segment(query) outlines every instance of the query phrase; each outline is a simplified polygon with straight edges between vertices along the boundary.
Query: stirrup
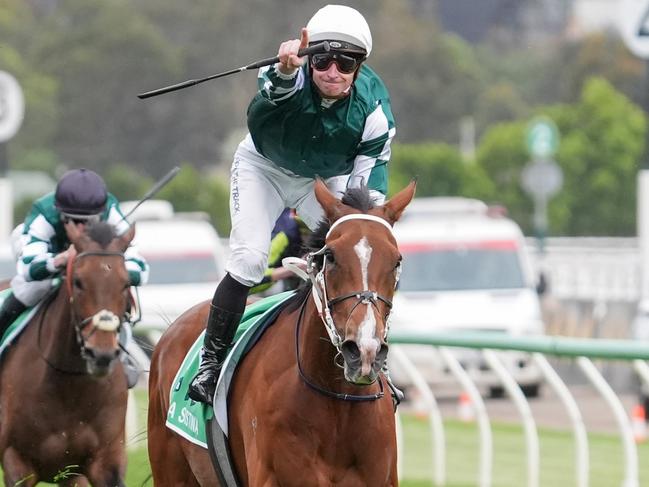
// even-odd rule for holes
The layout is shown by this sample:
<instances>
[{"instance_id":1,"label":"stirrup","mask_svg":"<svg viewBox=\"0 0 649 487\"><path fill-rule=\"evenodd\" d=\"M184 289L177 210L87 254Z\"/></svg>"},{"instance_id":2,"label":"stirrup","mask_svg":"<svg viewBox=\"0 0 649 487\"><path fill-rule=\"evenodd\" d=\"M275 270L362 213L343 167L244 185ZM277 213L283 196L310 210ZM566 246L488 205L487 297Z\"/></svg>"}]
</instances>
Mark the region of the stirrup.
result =
<instances>
[{"instance_id":1,"label":"stirrup","mask_svg":"<svg viewBox=\"0 0 649 487\"><path fill-rule=\"evenodd\" d=\"M121 360L127 382L127 388L131 389L137 385L139 379L141 374L141 370L137 362L130 354L124 353Z\"/></svg>"},{"instance_id":2,"label":"stirrup","mask_svg":"<svg viewBox=\"0 0 649 487\"><path fill-rule=\"evenodd\" d=\"M399 389L393 384L391 379L386 375L386 381L389 388L390 389L393 402L394 411L396 412L398 407L405 398L404 392Z\"/></svg>"}]
</instances>

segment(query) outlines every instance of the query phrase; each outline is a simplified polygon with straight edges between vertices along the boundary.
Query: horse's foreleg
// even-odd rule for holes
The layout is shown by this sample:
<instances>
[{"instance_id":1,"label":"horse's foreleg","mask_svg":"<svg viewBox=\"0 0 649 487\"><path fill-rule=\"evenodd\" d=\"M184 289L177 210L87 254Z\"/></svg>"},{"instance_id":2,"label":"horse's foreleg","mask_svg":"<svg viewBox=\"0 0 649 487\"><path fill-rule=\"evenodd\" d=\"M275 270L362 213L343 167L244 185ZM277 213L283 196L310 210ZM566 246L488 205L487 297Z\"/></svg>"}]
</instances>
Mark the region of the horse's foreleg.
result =
<instances>
[{"instance_id":1,"label":"horse's foreleg","mask_svg":"<svg viewBox=\"0 0 649 487\"><path fill-rule=\"evenodd\" d=\"M72 476L58 483L58 487L87 487L90 485L88 479L84 476Z\"/></svg>"},{"instance_id":2,"label":"horse's foreleg","mask_svg":"<svg viewBox=\"0 0 649 487\"><path fill-rule=\"evenodd\" d=\"M5 486L13 486L18 485L21 487L33 487L38 483L39 479L33 465L22 458L22 456L13 448L9 447L4 452L2 458L2 465L4 482Z\"/></svg>"},{"instance_id":3,"label":"horse's foreleg","mask_svg":"<svg viewBox=\"0 0 649 487\"><path fill-rule=\"evenodd\" d=\"M97 453L95 458L88 467L87 472L87 476L93 487L125 487L124 479L126 468L126 455L122 445L114 445L108 449Z\"/></svg>"},{"instance_id":4,"label":"horse's foreleg","mask_svg":"<svg viewBox=\"0 0 649 487\"><path fill-rule=\"evenodd\" d=\"M149 457L152 471L153 483L156 487L197 487L201 485L196 478L185 452L182 448L178 437L162 423L148 431ZM211 470L211 465L207 452L205 452L206 461ZM204 485L218 486L216 482L204 484Z\"/></svg>"}]
</instances>

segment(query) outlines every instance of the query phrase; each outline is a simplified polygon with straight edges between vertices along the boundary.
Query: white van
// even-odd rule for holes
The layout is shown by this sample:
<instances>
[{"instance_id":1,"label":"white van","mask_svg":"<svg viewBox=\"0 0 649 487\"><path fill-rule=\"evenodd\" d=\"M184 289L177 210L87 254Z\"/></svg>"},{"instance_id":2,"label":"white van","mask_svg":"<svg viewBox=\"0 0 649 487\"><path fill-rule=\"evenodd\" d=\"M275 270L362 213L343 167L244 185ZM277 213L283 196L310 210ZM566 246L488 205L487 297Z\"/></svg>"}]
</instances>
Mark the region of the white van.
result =
<instances>
[{"instance_id":1,"label":"white van","mask_svg":"<svg viewBox=\"0 0 649 487\"><path fill-rule=\"evenodd\" d=\"M182 313L199 302L211 299L218 283L225 274L226 250L217 232L205 214L198 212L185 213L175 212L171 204L162 200L150 200L142 203L128 219L137 222L134 243L150 265L149 282L145 285L138 288L142 320L134 328L135 335L145 335L148 346L154 345L164 329ZM126 215L133 207L136 202L123 202L120 206Z\"/></svg>"},{"instance_id":2,"label":"white van","mask_svg":"<svg viewBox=\"0 0 649 487\"><path fill-rule=\"evenodd\" d=\"M513 335L540 335L544 333L539 296L536 290L536 282L522 232L517 224L505 216L501 208L491 208L479 200L456 197L414 199L395 228L395 234L403 259L403 267L395 302L393 327L454 332L472 331L506 333ZM526 353L508 352L501 357L527 396L537 396L542 378L541 373ZM431 347L409 346L404 349L420 368L431 385L456 382ZM458 349L458 358L479 386L485 386L492 396L502 395L505 391L478 351ZM395 370L395 381L407 386L408 379L399 370Z\"/></svg>"}]
</instances>

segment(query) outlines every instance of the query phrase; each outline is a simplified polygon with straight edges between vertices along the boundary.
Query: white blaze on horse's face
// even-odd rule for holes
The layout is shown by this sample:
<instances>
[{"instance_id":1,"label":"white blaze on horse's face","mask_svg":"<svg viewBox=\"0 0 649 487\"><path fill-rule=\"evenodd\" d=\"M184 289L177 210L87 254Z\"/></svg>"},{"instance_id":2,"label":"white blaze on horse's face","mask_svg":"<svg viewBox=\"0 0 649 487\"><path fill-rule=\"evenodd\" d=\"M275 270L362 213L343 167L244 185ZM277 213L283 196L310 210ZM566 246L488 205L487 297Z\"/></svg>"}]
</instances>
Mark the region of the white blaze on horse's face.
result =
<instances>
[{"instance_id":1,"label":"white blaze on horse's face","mask_svg":"<svg viewBox=\"0 0 649 487\"><path fill-rule=\"evenodd\" d=\"M362 360L361 375L365 376L369 375L378 350L380 346L380 342L376 336L376 319L371 305L367 305L365 317L359 327L356 341L358 345ZM369 289L368 280L368 270L372 253L372 248L364 235L359 242L354 246L354 250L359 259L362 277L363 289Z\"/></svg>"}]
</instances>

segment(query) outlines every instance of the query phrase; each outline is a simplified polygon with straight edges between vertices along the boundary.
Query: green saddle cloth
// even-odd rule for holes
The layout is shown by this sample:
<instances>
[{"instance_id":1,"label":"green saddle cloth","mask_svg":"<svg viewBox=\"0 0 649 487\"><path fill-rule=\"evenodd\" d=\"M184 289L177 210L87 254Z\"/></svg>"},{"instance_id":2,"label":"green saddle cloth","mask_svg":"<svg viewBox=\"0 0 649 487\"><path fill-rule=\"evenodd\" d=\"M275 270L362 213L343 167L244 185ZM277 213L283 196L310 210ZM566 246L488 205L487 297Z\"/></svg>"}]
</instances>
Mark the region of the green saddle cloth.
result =
<instances>
[{"instance_id":1,"label":"green saddle cloth","mask_svg":"<svg viewBox=\"0 0 649 487\"><path fill-rule=\"evenodd\" d=\"M8 347L23 330L27 324L39 307L40 304L27 309L20 314L8 328L0 339L0 357ZM0 307L11 292L10 288L0 291Z\"/></svg>"},{"instance_id":2,"label":"green saddle cloth","mask_svg":"<svg viewBox=\"0 0 649 487\"><path fill-rule=\"evenodd\" d=\"M203 403L196 402L188 398L187 394L189 384L198 371L200 360L200 351L203 343L204 331L194 343L188 352L173 381L170 396L170 404L167 415L166 426L193 443L207 449L206 422L214 417L214 412L213 408ZM220 401L225 402L227 391L232 374L226 374L222 372L235 366L249 349L249 344L257 337L255 332L267 325L268 318L273 316L276 309L294 295L295 291L287 291L266 298L249 305L245 311L235 336L235 342L224 364L219 381L219 390L226 390L225 394L219 394L215 402ZM227 384L221 384L225 377ZM223 408L227 409L224 403Z\"/></svg>"}]
</instances>

